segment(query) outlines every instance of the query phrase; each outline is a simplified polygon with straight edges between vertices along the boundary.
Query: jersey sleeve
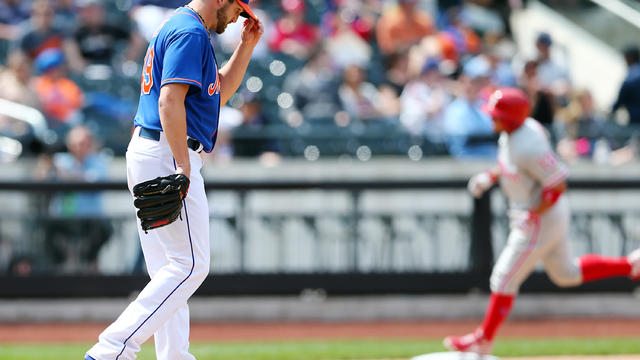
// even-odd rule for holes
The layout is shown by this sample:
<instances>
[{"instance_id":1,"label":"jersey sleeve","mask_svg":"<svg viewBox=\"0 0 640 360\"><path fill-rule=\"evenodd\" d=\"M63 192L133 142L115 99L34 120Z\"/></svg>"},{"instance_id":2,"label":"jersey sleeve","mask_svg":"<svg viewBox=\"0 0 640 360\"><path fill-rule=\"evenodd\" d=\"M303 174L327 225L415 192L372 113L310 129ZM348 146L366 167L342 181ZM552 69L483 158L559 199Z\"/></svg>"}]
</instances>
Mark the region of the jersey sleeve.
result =
<instances>
[{"instance_id":1,"label":"jersey sleeve","mask_svg":"<svg viewBox=\"0 0 640 360\"><path fill-rule=\"evenodd\" d=\"M195 33L186 33L178 36L170 41L166 48L163 62L161 86L171 83L184 83L202 89L203 65L203 52L206 48L208 40L202 35Z\"/></svg>"},{"instance_id":2,"label":"jersey sleeve","mask_svg":"<svg viewBox=\"0 0 640 360\"><path fill-rule=\"evenodd\" d=\"M544 188L550 188L556 186L567 178L568 174L568 169L562 162L558 160L554 152L550 148L546 148L543 150L529 154L522 158L520 166L523 167L527 174L531 176L535 180Z\"/></svg>"}]
</instances>

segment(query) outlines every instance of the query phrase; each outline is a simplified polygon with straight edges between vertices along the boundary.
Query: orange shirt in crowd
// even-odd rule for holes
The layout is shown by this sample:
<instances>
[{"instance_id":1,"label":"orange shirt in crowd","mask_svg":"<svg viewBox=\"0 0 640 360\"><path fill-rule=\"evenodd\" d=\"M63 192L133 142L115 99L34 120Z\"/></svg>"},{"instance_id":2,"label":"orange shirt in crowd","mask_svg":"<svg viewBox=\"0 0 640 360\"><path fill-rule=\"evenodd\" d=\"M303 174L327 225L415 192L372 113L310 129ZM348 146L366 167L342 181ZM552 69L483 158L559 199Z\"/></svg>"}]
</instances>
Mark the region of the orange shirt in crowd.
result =
<instances>
[{"instance_id":1,"label":"orange shirt in crowd","mask_svg":"<svg viewBox=\"0 0 640 360\"><path fill-rule=\"evenodd\" d=\"M67 122L72 114L83 106L84 98L82 91L72 80L65 78L55 78L44 75L36 78L34 85L36 92L37 92L41 107L46 116L53 118L62 122Z\"/></svg>"},{"instance_id":2,"label":"orange shirt in crowd","mask_svg":"<svg viewBox=\"0 0 640 360\"><path fill-rule=\"evenodd\" d=\"M460 56L466 54L477 54L481 51L482 41L479 36L474 33L472 30L464 28L459 29L462 33L464 43L457 45L455 35L447 31L440 31L436 36L437 39L440 45L441 53L441 57L445 59L450 60L458 64L460 59Z\"/></svg>"},{"instance_id":3,"label":"orange shirt in crowd","mask_svg":"<svg viewBox=\"0 0 640 360\"><path fill-rule=\"evenodd\" d=\"M416 9L416 10L408 14L399 7L396 7L381 16L376 27L376 34L379 47L382 52L387 55L398 51L402 51L417 43L424 37L434 33L434 27L432 17L427 13Z\"/></svg>"}]
</instances>

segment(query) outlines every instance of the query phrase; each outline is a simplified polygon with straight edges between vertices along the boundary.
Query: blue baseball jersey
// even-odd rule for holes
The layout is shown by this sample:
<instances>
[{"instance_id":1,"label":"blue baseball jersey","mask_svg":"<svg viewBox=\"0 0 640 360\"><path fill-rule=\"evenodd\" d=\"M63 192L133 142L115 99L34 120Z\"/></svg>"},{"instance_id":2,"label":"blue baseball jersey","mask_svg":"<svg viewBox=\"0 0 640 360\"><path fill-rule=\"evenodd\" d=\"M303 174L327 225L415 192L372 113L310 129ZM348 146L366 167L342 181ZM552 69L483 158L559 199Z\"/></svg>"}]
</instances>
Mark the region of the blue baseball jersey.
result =
<instances>
[{"instance_id":1,"label":"blue baseball jersey","mask_svg":"<svg viewBox=\"0 0 640 360\"><path fill-rule=\"evenodd\" d=\"M137 112L134 121L135 126L162 131L158 103L161 86L171 83L182 83L190 85L185 101L187 128L187 134L201 143L205 151L211 152L216 141L220 107L220 80L215 55L207 30L197 14L188 8L180 7L158 28L149 45L144 61L141 82L141 94Z\"/></svg>"}]
</instances>

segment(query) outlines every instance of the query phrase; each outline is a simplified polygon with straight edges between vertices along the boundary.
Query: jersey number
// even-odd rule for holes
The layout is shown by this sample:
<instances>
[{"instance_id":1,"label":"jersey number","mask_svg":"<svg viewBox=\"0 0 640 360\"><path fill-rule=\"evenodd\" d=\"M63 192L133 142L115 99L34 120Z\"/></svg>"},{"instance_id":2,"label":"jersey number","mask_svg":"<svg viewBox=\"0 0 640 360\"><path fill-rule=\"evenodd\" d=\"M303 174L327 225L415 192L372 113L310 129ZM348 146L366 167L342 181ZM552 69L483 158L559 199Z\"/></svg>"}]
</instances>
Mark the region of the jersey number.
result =
<instances>
[{"instance_id":1,"label":"jersey number","mask_svg":"<svg viewBox=\"0 0 640 360\"><path fill-rule=\"evenodd\" d=\"M143 67L143 73L141 79L141 87L143 94L149 94L153 85L153 67L154 51L153 47L150 47L147 52L145 56Z\"/></svg>"},{"instance_id":2,"label":"jersey number","mask_svg":"<svg viewBox=\"0 0 640 360\"><path fill-rule=\"evenodd\" d=\"M556 160L552 152L546 152L542 157L537 160L537 162L542 169L547 172L553 170L556 166Z\"/></svg>"}]
</instances>

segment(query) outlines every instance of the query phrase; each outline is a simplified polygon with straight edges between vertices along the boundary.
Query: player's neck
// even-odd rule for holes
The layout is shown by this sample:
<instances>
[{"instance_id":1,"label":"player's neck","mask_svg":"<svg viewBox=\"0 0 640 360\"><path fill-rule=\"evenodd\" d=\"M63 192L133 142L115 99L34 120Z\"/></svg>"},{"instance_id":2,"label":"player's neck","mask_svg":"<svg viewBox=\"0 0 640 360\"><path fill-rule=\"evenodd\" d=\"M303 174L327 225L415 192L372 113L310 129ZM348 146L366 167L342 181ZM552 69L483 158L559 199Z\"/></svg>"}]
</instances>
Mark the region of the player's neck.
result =
<instances>
[{"instance_id":1,"label":"player's neck","mask_svg":"<svg viewBox=\"0 0 640 360\"><path fill-rule=\"evenodd\" d=\"M196 12L204 23L205 27L208 30L215 28L215 24L216 20L215 15L215 11L212 7L209 2L198 0L190 1L186 6Z\"/></svg>"}]
</instances>

